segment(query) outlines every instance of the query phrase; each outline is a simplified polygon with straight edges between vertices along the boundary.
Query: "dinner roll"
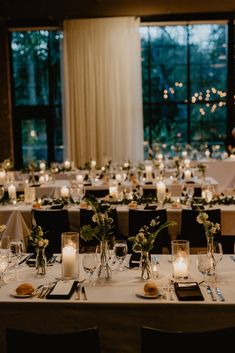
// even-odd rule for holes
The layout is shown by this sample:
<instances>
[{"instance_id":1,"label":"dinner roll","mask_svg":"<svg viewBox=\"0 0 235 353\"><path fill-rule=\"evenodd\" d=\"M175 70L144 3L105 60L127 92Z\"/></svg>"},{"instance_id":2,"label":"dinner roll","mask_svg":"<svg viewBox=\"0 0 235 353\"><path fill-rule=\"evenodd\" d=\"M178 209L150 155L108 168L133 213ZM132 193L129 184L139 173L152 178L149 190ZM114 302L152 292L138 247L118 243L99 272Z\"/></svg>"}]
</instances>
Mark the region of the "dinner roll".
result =
<instances>
[{"instance_id":1,"label":"dinner roll","mask_svg":"<svg viewBox=\"0 0 235 353\"><path fill-rule=\"evenodd\" d=\"M147 280L144 286L144 293L147 295L152 295L154 296L158 294L158 288L156 280L152 279L148 279L150 280Z\"/></svg>"},{"instance_id":2,"label":"dinner roll","mask_svg":"<svg viewBox=\"0 0 235 353\"><path fill-rule=\"evenodd\" d=\"M31 295L34 291L34 287L29 283L23 283L16 288L16 293L19 295Z\"/></svg>"}]
</instances>

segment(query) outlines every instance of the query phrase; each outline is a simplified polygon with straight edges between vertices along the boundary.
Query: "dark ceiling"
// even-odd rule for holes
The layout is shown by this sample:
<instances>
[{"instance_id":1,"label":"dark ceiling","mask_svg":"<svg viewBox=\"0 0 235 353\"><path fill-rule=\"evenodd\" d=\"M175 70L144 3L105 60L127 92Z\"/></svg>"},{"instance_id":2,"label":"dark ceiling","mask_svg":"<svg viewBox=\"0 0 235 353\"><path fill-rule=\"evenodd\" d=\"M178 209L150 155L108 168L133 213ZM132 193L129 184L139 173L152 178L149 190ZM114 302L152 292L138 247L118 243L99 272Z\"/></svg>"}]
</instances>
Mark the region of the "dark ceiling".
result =
<instances>
[{"instance_id":1,"label":"dark ceiling","mask_svg":"<svg viewBox=\"0 0 235 353\"><path fill-rule=\"evenodd\" d=\"M163 0L87 0L83 1L77 0L0 0L0 18L4 19L55 18L59 19L70 18L98 17L111 16L140 16L163 15L201 13L235 13L235 0Z\"/></svg>"}]
</instances>

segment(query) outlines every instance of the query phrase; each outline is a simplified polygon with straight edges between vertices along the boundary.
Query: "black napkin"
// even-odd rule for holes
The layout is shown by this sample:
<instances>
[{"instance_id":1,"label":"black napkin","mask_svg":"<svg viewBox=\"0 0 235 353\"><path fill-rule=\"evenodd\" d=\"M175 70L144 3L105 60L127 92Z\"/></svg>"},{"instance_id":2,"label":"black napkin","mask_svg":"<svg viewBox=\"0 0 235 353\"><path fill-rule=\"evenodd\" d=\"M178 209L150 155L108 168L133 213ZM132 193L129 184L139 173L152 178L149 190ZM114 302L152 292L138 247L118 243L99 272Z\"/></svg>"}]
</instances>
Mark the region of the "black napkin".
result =
<instances>
[{"instance_id":1,"label":"black napkin","mask_svg":"<svg viewBox=\"0 0 235 353\"><path fill-rule=\"evenodd\" d=\"M55 204L51 206L50 209L63 209L64 205L62 204Z\"/></svg>"},{"instance_id":2,"label":"black napkin","mask_svg":"<svg viewBox=\"0 0 235 353\"><path fill-rule=\"evenodd\" d=\"M129 267L131 268L135 267L139 267L140 258L141 254L139 253L132 253L131 258L130 256Z\"/></svg>"},{"instance_id":3,"label":"black napkin","mask_svg":"<svg viewBox=\"0 0 235 353\"><path fill-rule=\"evenodd\" d=\"M177 296L180 301L204 301L204 297L203 296L200 288L197 282L180 282L178 283L174 283L175 291L175 292Z\"/></svg>"},{"instance_id":4,"label":"black napkin","mask_svg":"<svg viewBox=\"0 0 235 353\"><path fill-rule=\"evenodd\" d=\"M58 281L48 294L46 295L46 299L70 299L70 298L73 294L75 291L78 284L78 281Z\"/></svg>"}]
</instances>

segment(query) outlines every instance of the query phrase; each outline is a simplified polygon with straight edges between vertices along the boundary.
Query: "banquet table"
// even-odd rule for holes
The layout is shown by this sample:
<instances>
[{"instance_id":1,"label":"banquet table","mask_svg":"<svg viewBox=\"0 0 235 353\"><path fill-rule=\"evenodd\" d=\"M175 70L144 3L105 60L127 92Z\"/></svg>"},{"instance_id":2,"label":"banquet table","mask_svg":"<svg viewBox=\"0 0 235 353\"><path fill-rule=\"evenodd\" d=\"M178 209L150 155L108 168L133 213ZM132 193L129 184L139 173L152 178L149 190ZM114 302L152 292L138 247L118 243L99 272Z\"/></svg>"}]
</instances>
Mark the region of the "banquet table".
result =
<instances>
[{"instance_id":1,"label":"banquet table","mask_svg":"<svg viewBox=\"0 0 235 353\"><path fill-rule=\"evenodd\" d=\"M41 299L36 297L24 298L16 298L11 296L15 288L22 282L29 282L35 287L53 280L61 274L60 263L56 264L47 268L46 276L37 276L35 268L28 267L24 262L17 271L18 282L7 272L5 278L7 283L0 288L0 353L6 353L5 340L5 328L9 327L40 332L53 333L67 332L95 326L99 328L102 353L140 353L140 329L141 325L151 326L163 329L192 331L225 327L230 326L235 326L235 263L228 255L224 255L222 261L217 265L218 285L226 299L223 303L216 295L216 301L212 301L204 286L200 286L205 301L179 301L174 293L172 301L167 290L166 297L162 296L152 299L141 298L136 295L136 291L143 288L145 282L139 278L139 269L128 269L121 271L113 270L111 281L97 281L95 286L85 286L87 294L87 300L75 300L74 294L69 300ZM159 276L156 280L161 294L163 289L168 287L172 278L172 270L169 255L160 255L158 259L159 263ZM196 255L190 255L190 275L187 281L201 281L201 276L196 266ZM79 279L84 277L81 261L83 255L79 254L79 260L80 268ZM128 256L125 261L128 265Z\"/></svg>"},{"instance_id":2,"label":"banquet table","mask_svg":"<svg viewBox=\"0 0 235 353\"><path fill-rule=\"evenodd\" d=\"M15 205L0 205L0 224L6 224L7 228L4 233L4 235L14 236L21 240L25 240L28 235L31 228L31 219L32 205L27 205L23 203L19 203ZM216 206L215 204L214 208L221 208L221 231L222 235L235 235L235 205L224 205ZM178 224L173 227L169 227L169 233L172 239L174 239L180 234L181 222L181 216L182 208L174 208L169 205L167 208L167 218L176 222ZM129 209L129 205L117 205L117 211L119 232L128 238ZM80 208L76 205L67 206L69 217L70 227L71 231L80 231ZM140 205L137 209L143 209L145 205ZM45 208L51 206L45 206Z\"/></svg>"}]
</instances>

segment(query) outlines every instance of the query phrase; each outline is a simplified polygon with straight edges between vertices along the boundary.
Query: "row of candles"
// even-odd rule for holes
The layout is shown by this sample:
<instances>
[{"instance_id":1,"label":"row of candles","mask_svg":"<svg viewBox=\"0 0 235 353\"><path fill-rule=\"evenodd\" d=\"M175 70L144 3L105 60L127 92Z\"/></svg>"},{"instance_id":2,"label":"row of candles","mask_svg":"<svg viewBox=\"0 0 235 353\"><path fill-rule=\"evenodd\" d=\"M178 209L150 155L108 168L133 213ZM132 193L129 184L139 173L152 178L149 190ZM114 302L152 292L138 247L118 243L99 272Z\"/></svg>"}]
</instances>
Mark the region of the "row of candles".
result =
<instances>
[{"instance_id":1,"label":"row of candles","mask_svg":"<svg viewBox=\"0 0 235 353\"><path fill-rule=\"evenodd\" d=\"M79 252L79 234L75 232L66 232L61 234L62 240L61 242L62 246L61 252L62 256L62 277L65 279L70 279L78 277L78 259L77 255ZM187 279L189 275L190 253L190 245L189 241L185 240L174 240L171 242L172 248L172 270L173 276L175 280L182 280Z\"/></svg>"}]
</instances>

